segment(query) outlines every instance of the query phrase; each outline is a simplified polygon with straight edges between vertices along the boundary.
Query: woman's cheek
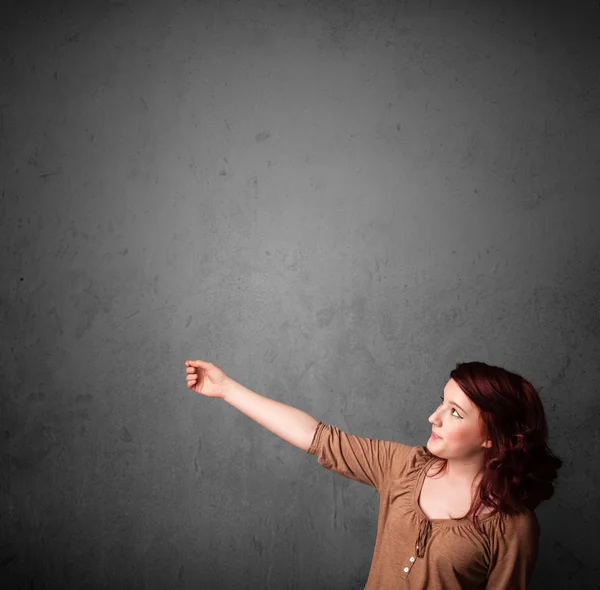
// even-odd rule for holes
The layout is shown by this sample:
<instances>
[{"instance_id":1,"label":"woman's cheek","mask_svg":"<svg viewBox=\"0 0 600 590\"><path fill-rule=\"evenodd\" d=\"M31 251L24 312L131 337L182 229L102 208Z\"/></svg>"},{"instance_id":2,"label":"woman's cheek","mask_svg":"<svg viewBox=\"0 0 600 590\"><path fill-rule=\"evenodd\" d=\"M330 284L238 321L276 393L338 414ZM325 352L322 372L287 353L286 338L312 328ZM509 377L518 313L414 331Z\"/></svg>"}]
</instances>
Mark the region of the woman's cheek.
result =
<instances>
[{"instance_id":1,"label":"woman's cheek","mask_svg":"<svg viewBox=\"0 0 600 590\"><path fill-rule=\"evenodd\" d=\"M472 435L470 429L462 427L456 427L447 436L448 440L459 445L470 444L472 441Z\"/></svg>"}]
</instances>

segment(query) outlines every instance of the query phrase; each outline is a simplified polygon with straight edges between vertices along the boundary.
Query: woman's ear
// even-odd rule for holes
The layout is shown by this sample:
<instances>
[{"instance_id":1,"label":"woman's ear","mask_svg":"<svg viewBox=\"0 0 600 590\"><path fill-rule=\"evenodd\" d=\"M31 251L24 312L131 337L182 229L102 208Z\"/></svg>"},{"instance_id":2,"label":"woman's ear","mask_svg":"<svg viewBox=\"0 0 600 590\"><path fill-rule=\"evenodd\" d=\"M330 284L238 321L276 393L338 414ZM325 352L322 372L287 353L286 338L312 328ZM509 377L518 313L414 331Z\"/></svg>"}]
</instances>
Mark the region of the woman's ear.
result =
<instances>
[{"instance_id":1,"label":"woman's ear","mask_svg":"<svg viewBox=\"0 0 600 590\"><path fill-rule=\"evenodd\" d=\"M489 440L484 441L481 446L487 448L491 448L492 446L492 441L488 439Z\"/></svg>"}]
</instances>

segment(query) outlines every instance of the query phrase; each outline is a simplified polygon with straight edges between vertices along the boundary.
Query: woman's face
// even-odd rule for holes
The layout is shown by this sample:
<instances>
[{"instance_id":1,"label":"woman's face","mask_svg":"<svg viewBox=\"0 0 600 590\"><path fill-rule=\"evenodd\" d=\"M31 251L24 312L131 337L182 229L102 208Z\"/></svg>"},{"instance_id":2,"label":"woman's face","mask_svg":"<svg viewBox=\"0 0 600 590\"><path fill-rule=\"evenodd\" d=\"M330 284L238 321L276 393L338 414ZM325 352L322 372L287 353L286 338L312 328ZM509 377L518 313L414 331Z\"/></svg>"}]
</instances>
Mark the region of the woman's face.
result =
<instances>
[{"instance_id":1,"label":"woman's face","mask_svg":"<svg viewBox=\"0 0 600 590\"><path fill-rule=\"evenodd\" d=\"M443 400L428 420L432 425L432 431L442 438L435 438L432 434L427 443L427 448L433 454L445 459L467 459L482 454L483 447L490 446L490 442L485 440L482 434L482 427L479 409L469 399L454 380L450 379L445 386Z\"/></svg>"}]
</instances>

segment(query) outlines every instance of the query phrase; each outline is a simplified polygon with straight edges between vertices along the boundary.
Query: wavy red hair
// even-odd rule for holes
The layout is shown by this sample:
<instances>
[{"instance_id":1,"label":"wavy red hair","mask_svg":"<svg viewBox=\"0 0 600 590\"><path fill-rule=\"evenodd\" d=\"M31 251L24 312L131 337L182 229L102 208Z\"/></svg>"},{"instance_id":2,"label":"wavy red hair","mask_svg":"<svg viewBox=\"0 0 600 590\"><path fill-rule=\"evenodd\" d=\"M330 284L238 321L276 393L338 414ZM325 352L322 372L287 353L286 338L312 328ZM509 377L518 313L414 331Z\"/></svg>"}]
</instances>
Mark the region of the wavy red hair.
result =
<instances>
[{"instance_id":1,"label":"wavy red hair","mask_svg":"<svg viewBox=\"0 0 600 590\"><path fill-rule=\"evenodd\" d=\"M464 518L473 515L477 528L480 528L477 516L484 506L492 508L502 516L521 513L526 509L534 510L542 502L552 497L557 473L564 462L547 447L548 431L544 409L538 393L531 383L519 375L503 368L480 362L457 363L450 375L469 399L479 408L483 436L491 440L493 446L485 449L483 473L479 488L479 495ZM445 469L448 460L440 459L442 463L438 473Z\"/></svg>"}]
</instances>

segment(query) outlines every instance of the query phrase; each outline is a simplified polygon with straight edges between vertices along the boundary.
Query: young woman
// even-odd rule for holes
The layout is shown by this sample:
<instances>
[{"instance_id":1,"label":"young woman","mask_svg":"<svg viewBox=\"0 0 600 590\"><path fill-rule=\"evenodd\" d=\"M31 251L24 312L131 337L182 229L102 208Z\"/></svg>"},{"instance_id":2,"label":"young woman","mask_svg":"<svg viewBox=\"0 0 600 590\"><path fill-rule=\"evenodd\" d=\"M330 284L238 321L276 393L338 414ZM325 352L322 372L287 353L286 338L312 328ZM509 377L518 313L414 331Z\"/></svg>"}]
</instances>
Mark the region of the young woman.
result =
<instances>
[{"instance_id":1,"label":"young woman","mask_svg":"<svg viewBox=\"0 0 600 590\"><path fill-rule=\"evenodd\" d=\"M377 537L370 571L365 590L396 590L401 588L522 590L526 588L537 560L540 529L534 510L539 504L553 495L553 482L562 463L546 445L548 435L544 410L537 391L526 379L502 368L479 362L459 363L451 373L438 406L429 418L433 431L425 446L412 446L397 442L359 437L317 420L300 410L262 396L237 383L212 363L200 360L187 360L187 388L205 396L221 398L281 438L317 457L320 465L336 473L376 488L380 496Z\"/></svg>"}]
</instances>

